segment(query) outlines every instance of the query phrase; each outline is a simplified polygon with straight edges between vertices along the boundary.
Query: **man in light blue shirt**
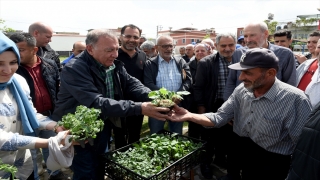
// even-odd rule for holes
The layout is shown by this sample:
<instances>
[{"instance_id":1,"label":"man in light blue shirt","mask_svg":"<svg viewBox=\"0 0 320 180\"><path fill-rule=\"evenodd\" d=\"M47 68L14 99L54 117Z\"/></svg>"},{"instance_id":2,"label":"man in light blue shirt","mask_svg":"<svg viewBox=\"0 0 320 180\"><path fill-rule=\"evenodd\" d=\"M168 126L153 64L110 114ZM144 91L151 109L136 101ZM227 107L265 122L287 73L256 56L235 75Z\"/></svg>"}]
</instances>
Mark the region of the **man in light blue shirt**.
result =
<instances>
[{"instance_id":1,"label":"man in light blue shirt","mask_svg":"<svg viewBox=\"0 0 320 180\"><path fill-rule=\"evenodd\" d=\"M168 36L160 36L157 40L156 45L159 55L152 59L147 61L144 70L144 85L153 90L158 90L163 87L170 91L188 91L191 85L191 75L189 67L183 58L175 59L172 54L174 47L172 38ZM151 134L156 133L164 128L165 122L153 118L149 118L149 125ZM170 131L182 134L182 122L169 122L169 127ZM186 102L182 101L180 106L186 107Z\"/></svg>"}]
</instances>

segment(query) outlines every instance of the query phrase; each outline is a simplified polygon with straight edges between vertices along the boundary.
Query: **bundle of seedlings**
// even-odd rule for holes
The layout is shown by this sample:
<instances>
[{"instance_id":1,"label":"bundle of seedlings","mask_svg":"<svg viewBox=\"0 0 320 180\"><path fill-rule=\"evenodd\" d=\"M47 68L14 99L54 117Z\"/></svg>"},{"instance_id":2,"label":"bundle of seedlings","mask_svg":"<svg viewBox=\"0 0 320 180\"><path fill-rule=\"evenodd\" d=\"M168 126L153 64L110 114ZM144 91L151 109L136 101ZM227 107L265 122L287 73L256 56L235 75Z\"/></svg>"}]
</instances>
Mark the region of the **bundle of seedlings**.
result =
<instances>
[{"instance_id":1,"label":"bundle of seedlings","mask_svg":"<svg viewBox=\"0 0 320 180\"><path fill-rule=\"evenodd\" d=\"M99 118L101 111L100 109L88 108L86 106L80 105L76 108L76 110L74 114L68 113L69 114L63 116L61 121L58 122L58 125L70 130L72 137L70 140L72 140L76 141L80 143L81 147L85 148L85 141L88 141L91 146L94 145L93 139L95 139L98 133L102 130L104 126L104 122L100 119Z\"/></svg>"},{"instance_id":2,"label":"bundle of seedlings","mask_svg":"<svg viewBox=\"0 0 320 180\"><path fill-rule=\"evenodd\" d=\"M177 100L179 101L183 100L183 95L187 95L191 94L187 91L177 91L179 92L170 91L165 88L161 88L161 89L155 91L151 91L148 95L149 98L152 99L152 104L153 104L158 107L165 107L170 109L171 110Z\"/></svg>"}]
</instances>

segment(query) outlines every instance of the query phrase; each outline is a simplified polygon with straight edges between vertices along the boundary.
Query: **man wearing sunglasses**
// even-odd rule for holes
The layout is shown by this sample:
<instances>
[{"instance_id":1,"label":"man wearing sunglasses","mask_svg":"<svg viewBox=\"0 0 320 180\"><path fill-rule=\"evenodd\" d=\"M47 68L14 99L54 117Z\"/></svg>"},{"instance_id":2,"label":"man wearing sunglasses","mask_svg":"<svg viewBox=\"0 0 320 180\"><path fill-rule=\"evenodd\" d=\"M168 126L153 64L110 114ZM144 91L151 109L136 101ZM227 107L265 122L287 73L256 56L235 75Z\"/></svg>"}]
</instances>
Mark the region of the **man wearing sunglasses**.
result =
<instances>
[{"instance_id":1,"label":"man wearing sunglasses","mask_svg":"<svg viewBox=\"0 0 320 180\"><path fill-rule=\"evenodd\" d=\"M183 58L176 59L176 58L172 56L173 48L174 50L173 39L169 36L160 36L156 42L156 48L159 52L158 56L155 57L147 61L144 70L144 84L153 91L158 90L163 87L170 91L189 91L191 84L191 75L189 67L186 62ZM149 125L151 134L156 133L164 128L165 122L161 122L160 120L150 117L149 118ZM169 131L177 133L182 134L182 122L173 122L169 121ZM186 101L182 101L180 105L184 107L188 107ZM178 104L180 103L176 102Z\"/></svg>"},{"instance_id":2,"label":"man wearing sunglasses","mask_svg":"<svg viewBox=\"0 0 320 180\"><path fill-rule=\"evenodd\" d=\"M129 24L122 27L121 31L120 40L122 44L118 51L118 55L117 59L123 62L126 70L128 74L136 78L143 83L143 68L147 58L146 54L138 48L141 37L140 38L142 30L138 27L132 24ZM113 131L115 136L115 146L117 149L137 141L140 139L140 133L142 125L143 119L143 115L138 115L136 116L130 116L126 117L126 120L121 122L121 127L114 127ZM132 97L126 97L126 99L133 100Z\"/></svg>"}]
</instances>

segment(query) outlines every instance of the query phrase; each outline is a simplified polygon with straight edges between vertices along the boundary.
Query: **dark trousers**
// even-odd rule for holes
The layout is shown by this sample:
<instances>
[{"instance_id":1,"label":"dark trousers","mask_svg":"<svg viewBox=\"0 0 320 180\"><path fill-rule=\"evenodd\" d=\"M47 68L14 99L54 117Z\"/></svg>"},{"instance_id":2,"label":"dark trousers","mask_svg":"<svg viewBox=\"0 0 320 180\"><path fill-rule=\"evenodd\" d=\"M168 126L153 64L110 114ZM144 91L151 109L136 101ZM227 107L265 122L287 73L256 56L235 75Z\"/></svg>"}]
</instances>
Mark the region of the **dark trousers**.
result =
<instances>
[{"instance_id":1,"label":"dark trousers","mask_svg":"<svg viewBox=\"0 0 320 180\"><path fill-rule=\"evenodd\" d=\"M215 160L218 161L225 161L228 149L229 141L232 130L232 126L228 124L225 125L219 128L206 128L202 127L201 134L201 139L207 142L205 149L206 151L204 154L204 163L206 163L210 164L212 160L213 155L215 155ZM223 99L217 99L212 108L212 112L216 112L224 102Z\"/></svg>"},{"instance_id":2,"label":"dark trousers","mask_svg":"<svg viewBox=\"0 0 320 180\"><path fill-rule=\"evenodd\" d=\"M34 176L34 172L32 172L32 174L26 179L29 180L34 180L35 179ZM11 174L10 179L11 180L15 179L13 178Z\"/></svg>"},{"instance_id":3,"label":"dark trousers","mask_svg":"<svg viewBox=\"0 0 320 180\"><path fill-rule=\"evenodd\" d=\"M133 142L139 141L141 132L142 125L144 116L142 115L138 116L130 116L126 118L126 122L128 134L128 139L127 137L128 144L135 143Z\"/></svg>"},{"instance_id":4,"label":"dark trousers","mask_svg":"<svg viewBox=\"0 0 320 180\"><path fill-rule=\"evenodd\" d=\"M115 148L118 149L134 142L138 141L140 138L141 129L143 121L144 116L127 116L124 124L123 122L121 128L117 127L113 127L113 131L115 144Z\"/></svg>"},{"instance_id":5,"label":"dark trousers","mask_svg":"<svg viewBox=\"0 0 320 180\"><path fill-rule=\"evenodd\" d=\"M212 161L213 156L215 156L215 160L218 161L225 161L228 150L229 141L232 129L231 125L228 124L220 128L211 128L209 129L202 127L202 131L201 135L202 139L203 140L207 142L205 149L204 158L204 163L210 164Z\"/></svg>"},{"instance_id":6,"label":"dark trousers","mask_svg":"<svg viewBox=\"0 0 320 180\"><path fill-rule=\"evenodd\" d=\"M267 151L258 145L249 138L247 137L241 137L237 136L237 142L233 141L237 146L234 150L232 155L237 155L233 160L237 160L239 162L231 162L236 163L238 167L242 169L242 180L258 180L256 179L263 180L284 180L287 176L290 167L291 155L283 155ZM229 168L228 171L229 174Z\"/></svg>"},{"instance_id":7,"label":"dark trousers","mask_svg":"<svg viewBox=\"0 0 320 180\"><path fill-rule=\"evenodd\" d=\"M228 148L227 163L227 168L228 176L229 176L236 180L241 179L240 172L242 168L241 165L241 157L242 155L238 152L238 148L242 146L241 141L240 143L241 137L239 136L232 131L234 130L232 130L229 141L228 142L229 150Z\"/></svg>"},{"instance_id":8,"label":"dark trousers","mask_svg":"<svg viewBox=\"0 0 320 180\"><path fill-rule=\"evenodd\" d=\"M201 137L201 133L203 130L203 126L190 121L188 123L188 136L196 139L200 139Z\"/></svg>"}]
</instances>

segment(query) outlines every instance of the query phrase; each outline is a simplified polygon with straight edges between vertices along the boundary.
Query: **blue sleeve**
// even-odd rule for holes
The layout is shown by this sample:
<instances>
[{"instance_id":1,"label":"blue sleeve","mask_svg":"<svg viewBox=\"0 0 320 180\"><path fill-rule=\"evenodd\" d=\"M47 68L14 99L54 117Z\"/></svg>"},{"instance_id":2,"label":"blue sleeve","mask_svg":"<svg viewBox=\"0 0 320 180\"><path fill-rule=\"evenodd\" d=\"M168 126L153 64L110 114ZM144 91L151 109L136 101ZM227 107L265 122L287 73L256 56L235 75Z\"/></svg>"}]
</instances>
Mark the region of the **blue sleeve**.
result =
<instances>
[{"instance_id":1,"label":"blue sleeve","mask_svg":"<svg viewBox=\"0 0 320 180\"><path fill-rule=\"evenodd\" d=\"M288 50L287 59L286 63L284 65L283 63L282 74L282 81L293 86L296 86L297 82L296 81L297 78L295 77L297 76L296 69L296 62L294 56L292 52Z\"/></svg>"},{"instance_id":2,"label":"blue sleeve","mask_svg":"<svg viewBox=\"0 0 320 180\"><path fill-rule=\"evenodd\" d=\"M229 72L228 77L226 83L225 90L223 96L224 101L226 101L233 92L237 85L236 86L237 82L237 71L235 70L230 69Z\"/></svg>"},{"instance_id":3,"label":"blue sleeve","mask_svg":"<svg viewBox=\"0 0 320 180\"><path fill-rule=\"evenodd\" d=\"M35 144L36 137L26 136L20 135L17 133L7 132L0 130L0 150L3 151L15 151L19 149L27 149L34 148Z\"/></svg>"}]
</instances>

